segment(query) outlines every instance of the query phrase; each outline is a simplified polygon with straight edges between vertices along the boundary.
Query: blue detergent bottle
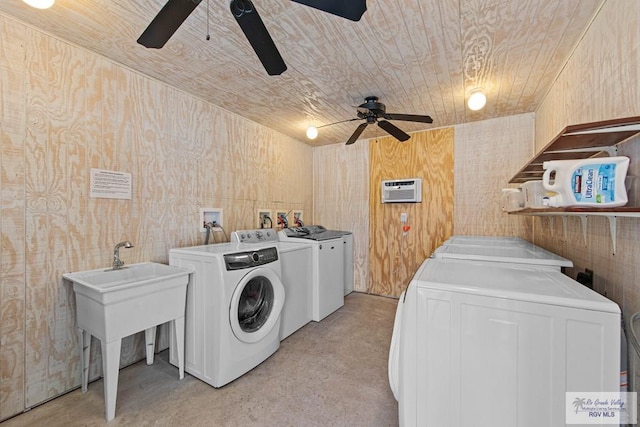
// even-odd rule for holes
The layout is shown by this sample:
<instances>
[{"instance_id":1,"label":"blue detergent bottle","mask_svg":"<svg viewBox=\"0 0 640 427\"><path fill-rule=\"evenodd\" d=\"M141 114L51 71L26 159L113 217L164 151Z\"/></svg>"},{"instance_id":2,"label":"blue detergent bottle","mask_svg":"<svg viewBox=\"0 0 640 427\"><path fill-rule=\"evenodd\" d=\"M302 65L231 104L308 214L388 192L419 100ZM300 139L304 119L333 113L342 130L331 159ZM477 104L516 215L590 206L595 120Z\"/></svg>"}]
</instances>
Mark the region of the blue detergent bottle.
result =
<instances>
[{"instance_id":1,"label":"blue detergent bottle","mask_svg":"<svg viewBox=\"0 0 640 427\"><path fill-rule=\"evenodd\" d=\"M629 157L620 156L616 157L593 158L577 160L561 160L547 161L543 163L544 172L543 179L543 185L545 189L556 194L548 196L548 205L554 207L617 207L624 206L628 201L627 191L625 185L625 180L629 163Z\"/></svg>"}]
</instances>

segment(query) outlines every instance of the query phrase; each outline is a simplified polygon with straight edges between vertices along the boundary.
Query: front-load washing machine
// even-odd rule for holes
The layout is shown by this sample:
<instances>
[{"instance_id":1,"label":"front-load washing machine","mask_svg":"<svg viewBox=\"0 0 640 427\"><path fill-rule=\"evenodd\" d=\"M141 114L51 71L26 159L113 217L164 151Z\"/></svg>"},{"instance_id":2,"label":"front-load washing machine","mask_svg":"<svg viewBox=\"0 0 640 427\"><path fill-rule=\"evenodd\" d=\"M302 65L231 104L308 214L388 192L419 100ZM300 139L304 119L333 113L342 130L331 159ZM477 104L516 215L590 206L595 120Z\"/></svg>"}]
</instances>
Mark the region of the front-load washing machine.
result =
<instances>
[{"instance_id":1,"label":"front-load washing machine","mask_svg":"<svg viewBox=\"0 0 640 427\"><path fill-rule=\"evenodd\" d=\"M281 265L277 248L273 245L247 245L235 243L222 243L203 246L170 249L169 254L169 264L188 268L194 271L187 295L185 331L185 371L215 387L220 387L238 378L264 361L279 348L280 315L284 304L285 295L281 277ZM177 360L172 353L170 360L173 365Z\"/></svg>"},{"instance_id":2,"label":"front-load washing machine","mask_svg":"<svg viewBox=\"0 0 640 427\"><path fill-rule=\"evenodd\" d=\"M283 340L312 320L312 249L309 243L279 242L277 232L272 229L255 229L253 230L238 230L231 233L230 238L232 242L241 242L247 244L263 245L267 242L277 246L280 257L282 272L281 278L285 291L285 301L281 316L280 331L280 339Z\"/></svg>"}]
</instances>

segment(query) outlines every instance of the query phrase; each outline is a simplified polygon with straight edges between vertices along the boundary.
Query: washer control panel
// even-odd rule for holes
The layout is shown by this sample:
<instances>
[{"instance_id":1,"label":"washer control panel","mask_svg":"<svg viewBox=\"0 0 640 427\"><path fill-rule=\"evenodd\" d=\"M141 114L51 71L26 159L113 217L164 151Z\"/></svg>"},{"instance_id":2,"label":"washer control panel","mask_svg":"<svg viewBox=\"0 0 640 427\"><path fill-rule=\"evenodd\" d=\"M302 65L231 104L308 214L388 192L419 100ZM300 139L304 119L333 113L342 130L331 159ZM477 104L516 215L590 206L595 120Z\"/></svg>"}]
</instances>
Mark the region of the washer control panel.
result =
<instances>
[{"instance_id":1,"label":"washer control panel","mask_svg":"<svg viewBox=\"0 0 640 427\"><path fill-rule=\"evenodd\" d=\"M255 267L273 262L278 260L278 253L276 247L268 247L270 248L259 249L252 251L241 252L224 255L224 259L227 270L237 270Z\"/></svg>"},{"instance_id":2,"label":"washer control panel","mask_svg":"<svg viewBox=\"0 0 640 427\"><path fill-rule=\"evenodd\" d=\"M255 229L253 230L240 230L234 231L231 235L230 241L233 242L250 243L277 242L278 240L277 232L272 229Z\"/></svg>"}]
</instances>

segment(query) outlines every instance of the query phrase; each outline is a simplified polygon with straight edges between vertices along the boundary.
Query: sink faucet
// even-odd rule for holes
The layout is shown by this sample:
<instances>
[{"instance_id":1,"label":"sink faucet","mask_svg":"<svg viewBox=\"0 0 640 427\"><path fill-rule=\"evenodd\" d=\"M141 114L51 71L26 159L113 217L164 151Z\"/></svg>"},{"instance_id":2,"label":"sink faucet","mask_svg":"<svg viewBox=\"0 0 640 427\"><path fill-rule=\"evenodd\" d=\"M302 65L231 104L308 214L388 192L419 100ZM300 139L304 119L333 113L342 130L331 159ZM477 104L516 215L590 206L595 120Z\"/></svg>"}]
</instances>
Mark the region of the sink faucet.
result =
<instances>
[{"instance_id":1,"label":"sink faucet","mask_svg":"<svg viewBox=\"0 0 640 427\"><path fill-rule=\"evenodd\" d=\"M115 270L120 269L123 267L124 263L119 257L119 249L122 247L128 248L132 248L133 246L130 241L124 241L117 244L114 249L113 268Z\"/></svg>"}]
</instances>

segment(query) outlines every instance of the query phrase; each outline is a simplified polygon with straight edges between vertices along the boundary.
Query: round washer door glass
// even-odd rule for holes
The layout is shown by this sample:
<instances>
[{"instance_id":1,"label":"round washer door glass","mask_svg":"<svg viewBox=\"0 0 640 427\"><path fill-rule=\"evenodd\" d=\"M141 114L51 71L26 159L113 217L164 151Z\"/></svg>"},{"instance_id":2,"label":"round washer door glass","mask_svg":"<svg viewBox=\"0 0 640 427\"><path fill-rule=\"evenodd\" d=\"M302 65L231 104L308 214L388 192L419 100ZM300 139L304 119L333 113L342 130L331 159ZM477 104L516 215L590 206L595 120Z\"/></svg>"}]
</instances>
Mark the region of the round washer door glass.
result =
<instances>
[{"instance_id":1,"label":"round washer door glass","mask_svg":"<svg viewBox=\"0 0 640 427\"><path fill-rule=\"evenodd\" d=\"M273 270L262 268L254 269L244 277L236 288L233 295L230 308L230 320L233 331L237 338L244 342L253 343L261 340L273 329L279 319L284 300L284 288L278 276Z\"/></svg>"},{"instance_id":2,"label":"round washer door glass","mask_svg":"<svg viewBox=\"0 0 640 427\"><path fill-rule=\"evenodd\" d=\"M268 319L273 307L274 297L273 287L270 281L263 276L257 276L248 281L241 293L238 305L238 319L241 329L245 332L254 332L262 327Z\"/></svg>"}]
</instances>

